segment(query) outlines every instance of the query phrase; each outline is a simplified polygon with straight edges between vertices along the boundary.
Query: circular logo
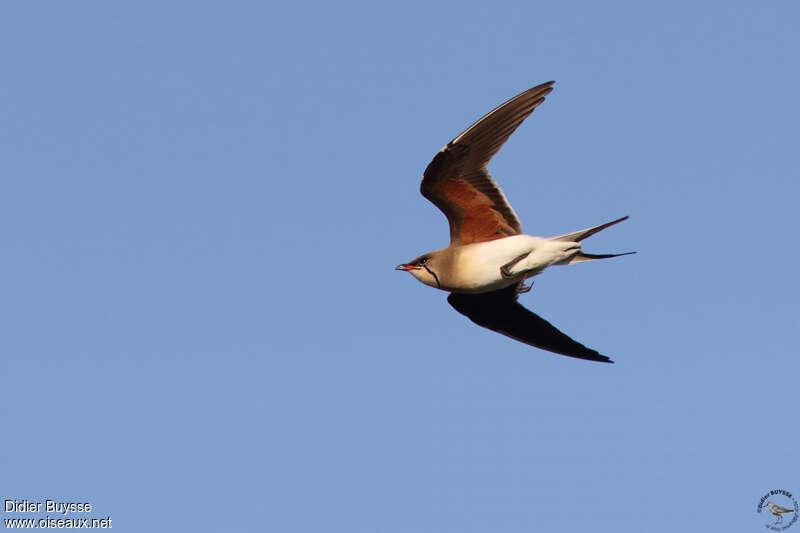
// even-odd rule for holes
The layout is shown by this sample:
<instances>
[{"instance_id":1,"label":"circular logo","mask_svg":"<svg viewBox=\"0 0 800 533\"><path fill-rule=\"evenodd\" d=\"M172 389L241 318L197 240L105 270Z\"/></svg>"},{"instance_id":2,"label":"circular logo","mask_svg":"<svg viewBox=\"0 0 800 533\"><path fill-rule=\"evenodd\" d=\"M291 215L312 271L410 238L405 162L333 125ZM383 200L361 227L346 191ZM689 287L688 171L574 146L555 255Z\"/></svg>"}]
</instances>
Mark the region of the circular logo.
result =
<instances>
[{"instance_id":1,"label":"circular logo","mask_svg":"<svg viewBox=\"0 0 800 533\"><path fill-rule=\"evenodd\" d=\"M758 513L765 512L769 518L769 520L765 527L775 531L782 531L791 527L794 523L798 521L798 511L800 511L797 500L788 491L777 489L769 492L760 499L757 510Z\"/></svg>"}]
</instances>

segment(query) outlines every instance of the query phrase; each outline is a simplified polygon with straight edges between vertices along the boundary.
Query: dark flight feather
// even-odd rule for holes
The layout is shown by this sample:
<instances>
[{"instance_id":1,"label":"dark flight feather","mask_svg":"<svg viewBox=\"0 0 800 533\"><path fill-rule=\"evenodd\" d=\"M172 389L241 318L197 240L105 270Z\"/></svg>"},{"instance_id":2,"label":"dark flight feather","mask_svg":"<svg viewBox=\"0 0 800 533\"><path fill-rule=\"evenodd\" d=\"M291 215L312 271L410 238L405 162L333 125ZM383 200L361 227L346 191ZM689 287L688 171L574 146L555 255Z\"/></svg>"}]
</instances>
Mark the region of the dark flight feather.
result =
<instances>
[{"instance_id":1,"label":"dark flight feather","mask_svg":"<svg viewBox=\"0 0 800 533\"><path fill-rule=\"evenodd\" d=\"M562 355L594 361L613 363L609 358L575 341L560 331L548 322L524 307L518 301L518 284L487 293L476 294L451 293L447 299L451 306L475 323L479 325L529 345Z\"/></svg>"},{"instance_id":2,"label":"dark flight feather","mask_svg":"<svg viewBox=\"0 0 800 533\"><path fill-rule=\"evenodd\" d=\"M522 233L520 221L502 191L492 178L486 167L489 162L513 132L544 100L545 95L552 91L552 81L523 92L488 113L458 136L437 154L425 170L421 184L421 194L436 205L447 217L450 227L451 243L464 244L488 241Z\"/></svg>"}]
</instances>

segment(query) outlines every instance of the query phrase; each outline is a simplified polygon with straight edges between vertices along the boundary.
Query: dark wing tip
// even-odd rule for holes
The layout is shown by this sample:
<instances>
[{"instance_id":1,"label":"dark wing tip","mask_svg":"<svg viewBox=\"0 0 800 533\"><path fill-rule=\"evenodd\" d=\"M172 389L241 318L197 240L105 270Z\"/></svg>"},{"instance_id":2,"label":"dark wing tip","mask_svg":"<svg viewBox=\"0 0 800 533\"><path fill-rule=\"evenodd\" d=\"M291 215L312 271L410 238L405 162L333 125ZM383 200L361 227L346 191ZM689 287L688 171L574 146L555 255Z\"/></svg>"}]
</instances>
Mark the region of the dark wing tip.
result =
<instances>
[{"instance_id":1,"label":"dark wing tip","mask_svg":"<svg viewBox=\"0 0 800 533\"><path fill-rule=\"evenodd\" d=\"M554 90L554 86L555 82L556 81L552 80L541 84L529 90L528 92L532 92L536 90L542 90L542 97L548 94Z\"/></svg>"}]
</instances>

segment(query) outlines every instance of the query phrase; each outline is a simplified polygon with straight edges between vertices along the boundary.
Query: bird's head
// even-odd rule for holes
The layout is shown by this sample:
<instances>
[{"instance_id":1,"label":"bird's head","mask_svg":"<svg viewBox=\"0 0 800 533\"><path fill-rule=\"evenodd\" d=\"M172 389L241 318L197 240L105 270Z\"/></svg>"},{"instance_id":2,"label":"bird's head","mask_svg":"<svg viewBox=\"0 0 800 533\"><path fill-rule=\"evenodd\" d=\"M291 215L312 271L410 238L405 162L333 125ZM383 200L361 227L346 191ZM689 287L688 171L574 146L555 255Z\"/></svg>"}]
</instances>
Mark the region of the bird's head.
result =
<instances>
[{"instance_id":1,"label":"bird's head","mask_svg":"<svg viewBox=\"0 0 800 533\"><path fill-rule=\"evenodd\" d=\"M438 262L439 257L437 252L431 252L420 256L407 263L398 265L395 270L406 271L410 273L421 282L427 285L437 288L442 288L437 271Z\"/></svg>"}]
</instances>

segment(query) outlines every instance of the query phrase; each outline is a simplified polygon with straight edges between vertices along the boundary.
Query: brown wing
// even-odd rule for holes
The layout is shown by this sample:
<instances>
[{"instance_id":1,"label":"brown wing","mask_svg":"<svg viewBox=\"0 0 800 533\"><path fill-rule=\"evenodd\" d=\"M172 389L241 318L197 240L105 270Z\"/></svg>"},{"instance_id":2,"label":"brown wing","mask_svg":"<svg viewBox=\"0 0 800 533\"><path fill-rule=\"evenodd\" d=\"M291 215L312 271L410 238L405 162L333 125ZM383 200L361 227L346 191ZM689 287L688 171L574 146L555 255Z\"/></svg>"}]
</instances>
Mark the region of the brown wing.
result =
<instances>
[{"instance_id":1,"label":"brown wing","mask_svg":"<svg viewBox=\"0 0 800 533\"><path fill-rule=\"evenodd\" d=\"M426 168L421 185L421 193L444 213L449 220L451 243L465 244L487 241L521 233L520 222L498 185L493 180L486 167L489 161L514 131L544 99L552 90L553 80L523 92L493 110L480 119L443 148Z\"/></svg>"},{"instance_id":2,"label":"brown wing","mask_svg":"<svg viewBox=\"0 0 800 533\"><path fill-rule=\"evenodd\" d=\"M447 299L451 306L477 324L529 345L555 353L577 358L595 361L613 363L609 358L575 341L548 322L524 307L517 300L518 285L512 285L508 287L487 293L473 294L451 293Z\"/></svg>"}]
</instances>

